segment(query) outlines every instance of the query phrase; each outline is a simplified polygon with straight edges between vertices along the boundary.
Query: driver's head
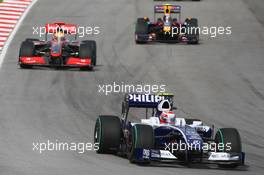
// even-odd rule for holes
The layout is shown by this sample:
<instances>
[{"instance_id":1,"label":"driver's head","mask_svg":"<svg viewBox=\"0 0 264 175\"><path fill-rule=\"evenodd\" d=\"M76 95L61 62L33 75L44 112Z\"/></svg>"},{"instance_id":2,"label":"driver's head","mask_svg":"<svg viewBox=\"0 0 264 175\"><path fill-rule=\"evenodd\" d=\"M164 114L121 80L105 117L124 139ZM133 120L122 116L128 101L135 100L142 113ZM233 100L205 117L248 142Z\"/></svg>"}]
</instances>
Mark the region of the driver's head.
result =
<instances>
[{"instance_id":1,"label":"driver's head","mask_svg":"<svg viewBox=\"0 0 264 175\"><path fill-rule=\"evenodd\" d=\"M170 22L171 21L171 17L170 14L165 14L163 18L164 22Z\"/></svg>"},{"instance_id":2,"label":"driver's head","mask_svg":"<svg viewBox=\"0 0 264 175\"><path fill-rule=\"evenodd\" d=\"M56 33L54 35L54 39L59 40L64 37L64 30L63 29L59 27L58 29L57 27Z\"/></svg>"},{"instance_id":3,"label":"driver's head","mask_svg":"<svg viewBox=\"0 0 264 175\"><path fill-rule=\"evenodd\" d=\"M166 112L162 112L159 118L160 122L160 124L164 124L175 125L176 117L175 113L173 111L170 111Z\"/></svg>"},{"instance_id":4,"label":"driver's head","mask_svg":"<svg viewBox=\"0 0 264 175\"><path fill-rule=\"evenodd\" d=\"M175 113L170 109L172 109L171 107L171 103L166 99L167 100L163 100L158 104L157 109L157 111L159 115L158 116L161 124L167 124L174 125L175 123L176 117Z\"/></svg>"}]
</instances>

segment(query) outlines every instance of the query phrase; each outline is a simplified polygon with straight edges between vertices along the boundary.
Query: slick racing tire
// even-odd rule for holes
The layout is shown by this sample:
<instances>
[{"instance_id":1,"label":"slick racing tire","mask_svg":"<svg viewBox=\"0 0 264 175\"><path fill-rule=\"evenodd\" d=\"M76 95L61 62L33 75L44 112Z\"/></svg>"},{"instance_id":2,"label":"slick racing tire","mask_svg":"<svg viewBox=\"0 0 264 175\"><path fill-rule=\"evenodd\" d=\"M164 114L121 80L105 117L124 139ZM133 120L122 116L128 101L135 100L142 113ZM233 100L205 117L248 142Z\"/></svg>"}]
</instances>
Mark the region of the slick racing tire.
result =
<instances>
[{"instance_id":1,"label":"slick racing tire","mask_svg":"<svg viewBox=\"0 0 264 175\"><path fill-rule=\"evenodd\" d=\"M19 54L19 58L22 57L29 57L34 56L35 52L35 50L34 43L31 41L26 41L22 42L22 43L20 47ZM32 68L32 66L31 65L21 64L20 63L20 67L23 68Z\"/></svg>"},{"instance_id":2,"label":"slick racing tire","mask_svg":"<svg viewBox=\"0 0 264 175\"><path fill-rule=\"evenodd\" d=\"M90 43L82 43L81 45L80 43L79 53L79 57L82 59L90 58L91 59L91 63L94 67L96 64L96 58L94 54L93 47L92 49L92 44Z\"/></svg>"},{"instance_id":3,"label":"slick racing tire","mask_svg":"<svg viewBox=\"0 0 264 175\"><path fill-rule=\"evenodd\" d=\"M194 18L188 19L188 17L185 21L187 30L186 36L188 40L187 44L198 44L199 42L199 31L195 29L199 28L198 27L198 19Z\"/></svg>"},{"instance_id":4,"label":"slick racing tire","mask_svg":"<svg viewBox=\"0 0 264 175\"><path fill-rule=\"evenodd\" d=\"M129 154L129 159L131 163L136 163L140 164L145 163L149 163L149 161L148 160L144 161L145 160L140 161L136 160L136 150L137 148L148 149L153 149L154 147L154 132L152 127L148 125L141 124L137 124L132 127L132 143L131 150Z\"/></svg>"},{"instance_id":5,"label":"slick racing tire","mask_svg":"<svg viewBox=\"0 0 264 175\"><path fill-rule=\"evenodd\" d=\"M96 66L97 51L97 48L96 41L92 40L86 40L81 42L88 44L91 48L92 50L92 65L95 66Z\"/></svg>"},{"instance_id":6,"label":"slick racing tire","mask_svg":"<svg viewBox=\"0 0 264 175\"><path fill-rule=\"evenodd\" d=\"M135 35L138 36L136 35L148 34L148 26L147 21L143 18L138 18L136 24ZM136 43L139 44L143 44L147 42L145 41L138 41L136 38Z\"/></svg>"},{"instance_id":7,"label":"slick racing tire","mask_svg":"<svg viewBox=\"0 0 264 175\"><path fill-rule=\"evenodd\" d=\"M217 130L215 137L215 142L216 144L223 143L225 146L224 145L224 150L216 150L218 151L222 151L227 152L232 154L233 153L241 153L242 151L242 147L240 135L236 128L221 128ZM239 163L229 164L219 164L220 167L227 168L233 168L237 167L237 166L242 164L242 161L239 165ZM229 143L230 143L230 147L227 147L226 144Z\"/></svg>"},{"instance_id":8,"label":"slick racing tire","mask_svg":"<svg viewBox=\"0 0 264 175\"><path fill-rule=\"evenodd\" d=\"M119 149L121 137L121 123L119 117L116 116L112 116L102 115L97 118L94 131L94 143L98 145L97 153L117 153Z\"/></svg>"}]
</instances>

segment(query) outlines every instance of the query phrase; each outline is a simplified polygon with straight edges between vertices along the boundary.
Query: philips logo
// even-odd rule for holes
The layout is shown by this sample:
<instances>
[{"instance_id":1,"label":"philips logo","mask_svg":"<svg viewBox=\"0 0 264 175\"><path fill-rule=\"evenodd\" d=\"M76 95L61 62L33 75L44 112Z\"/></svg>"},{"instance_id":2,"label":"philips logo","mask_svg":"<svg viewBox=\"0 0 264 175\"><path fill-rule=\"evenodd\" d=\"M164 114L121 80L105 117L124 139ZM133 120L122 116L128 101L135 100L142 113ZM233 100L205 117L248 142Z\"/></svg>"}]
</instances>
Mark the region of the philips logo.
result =
<instances>
[{"instance_id":1,"label":"philips logo","mask_svg":"<svg viewBox=\"0 0 264 175\"><path fill-rule=\"evenodd\" d=\"M164 100L165 97L163 96L158 96L150 94L129 94L129 101L140 102L151 102L156 103L162 101L160 100Z\"/></svg>"}]
</instances>

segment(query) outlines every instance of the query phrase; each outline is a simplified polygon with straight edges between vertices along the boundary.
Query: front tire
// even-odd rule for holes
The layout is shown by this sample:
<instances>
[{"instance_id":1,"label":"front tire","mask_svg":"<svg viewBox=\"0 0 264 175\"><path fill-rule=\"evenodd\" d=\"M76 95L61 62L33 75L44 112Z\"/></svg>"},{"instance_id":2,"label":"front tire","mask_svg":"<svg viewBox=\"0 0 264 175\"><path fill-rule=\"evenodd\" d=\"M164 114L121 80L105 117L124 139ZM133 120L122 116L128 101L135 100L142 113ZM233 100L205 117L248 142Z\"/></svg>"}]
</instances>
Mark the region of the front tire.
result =
<instances>
[{"instance_id":1,"label":"front tire","mask_svg":"<svg viewBox=\"0 0 264 175\"><path fill-rule=\"evenodd\" d=\"M87 45L82 47L87 47L85 48L90 50L89 52L89 56L88 53L84 53L83 57L84 56L86 56L91 58L92 64L94 66L96 66L97 58L97 48L96 41L92 40L87 40L83 41L83 44Z\"/></svg>"},{"instance_id":2,"label":"front tire","mask_svg":"<svg viewBox=\"0 0 264 175\"><path fill-rule=\"evenodd\" d=\"M223 150L217 150L219 151L223 151L231 154L234 153L238 153L238 154L242 153L242 147L240 135L236 128L221 128L216 132L215 139L215 143L217 144L222 143L225 145ZM242 161L241 163L225 164L221 164L217 165L220 167L227 168L234 168L244 163ZM229 143L232 145L229 147L227 147L226 144Z\"/></svg>"},{"instance_id":3,"label":"front tire","mask_svg":"<svg viewBox=\"0 0 264 175\"><path fill-rule=\"evenodd\" d=\"M141 124L137 124L132 127L132 145L131 150L129 154L129 159L131 163L149 163L149 161L140 161L136 160L136 150L137 148L146 149L154 149L154 132L152 127L148 125Z\"/></svg>"},{"instance_id":4,"label":"front tire","mask_svg":"<svg viewBox=\"0 0 264 175\"><path fill-rule=\"evenodd\" d=\"M144 35L148 34L148 26L147 21L143 18L138 18L136 24L135 34L136 38L135 41L137 44L143 44L147 43L146 41L142 41L137 39L137 36L140 35Z\"/></svg>"}]
</instances>

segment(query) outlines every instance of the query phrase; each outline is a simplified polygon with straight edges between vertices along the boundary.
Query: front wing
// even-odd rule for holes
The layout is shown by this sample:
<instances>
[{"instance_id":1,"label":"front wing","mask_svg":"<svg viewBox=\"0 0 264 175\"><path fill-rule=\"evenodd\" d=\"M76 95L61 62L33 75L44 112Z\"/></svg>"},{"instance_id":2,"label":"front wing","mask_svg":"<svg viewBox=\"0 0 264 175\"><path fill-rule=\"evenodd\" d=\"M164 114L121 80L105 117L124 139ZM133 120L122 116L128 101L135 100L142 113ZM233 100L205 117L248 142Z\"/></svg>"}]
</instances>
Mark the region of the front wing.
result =
<instances>
[{"instance_id":1,"label":"front wing","mask_svg":"<svg viewBox=\"0 0 264 175\"><path fill-rule=\"evenodd\" d=\"M204 154L203 156L196 158L198 160L194 160L189 163L197 163L216 164L236 164L243 165L244 163L245 155L242 151L242 153L236 153L218 152L209 152L208 154ZM168 150L164 150L146 149L138 148L134 151L136 151L136 160L140 162L141 161L158 161L169 160L177 162L178 160L180 163L180 160Z\"/></svg>"},{"instance_id":2,"label":"front wing","mask_svg":"<svg viewBox=\"0 0 264 175\"><path fill-rule=\"evenodd\" d=\"M136 42L163 42L173 42L180 43L178 42L187 43L188 41L187 37L182 36L180 37L165 37L162 39L156 39L158 38L154 35L150 34L136 34L135 37Z\"/></svg>"},{"instance_id":3,"label":"front wing","mask_svg":"<svg viewBox=\"0 0 264 175\"><path fill-rule=\"evenodd\" d=\"M88 67L92 67L91 60L92 59L86 58L87 59L83 59L76 57L71 57L67 58L67 59L66 63L62 64L50 64L49 59L50 58L46 57L35 56L33 57L19 57L19 62L17 62L21 65L37 66L48 67L75 67L79 68Z\"/></svg>"}]
</instances>

